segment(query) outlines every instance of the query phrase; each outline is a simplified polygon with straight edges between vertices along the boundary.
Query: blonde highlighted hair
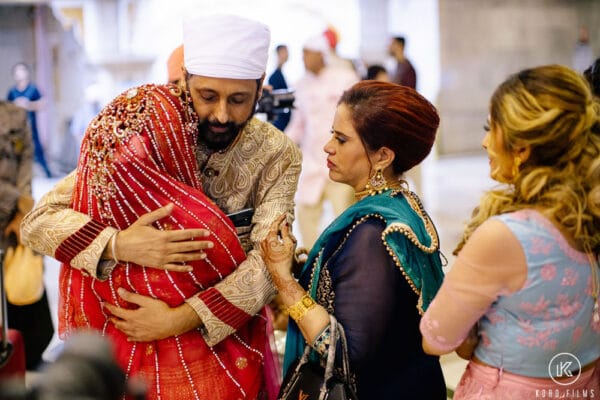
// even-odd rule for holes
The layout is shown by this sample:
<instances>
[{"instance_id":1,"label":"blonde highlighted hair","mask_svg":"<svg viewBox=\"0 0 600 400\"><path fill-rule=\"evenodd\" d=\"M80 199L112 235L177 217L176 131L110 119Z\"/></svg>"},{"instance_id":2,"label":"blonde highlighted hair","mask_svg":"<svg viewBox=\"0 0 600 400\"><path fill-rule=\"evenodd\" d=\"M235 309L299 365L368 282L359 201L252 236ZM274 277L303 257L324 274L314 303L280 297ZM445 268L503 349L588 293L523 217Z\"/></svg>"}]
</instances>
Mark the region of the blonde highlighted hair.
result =
<instances>
[{"instance_id":1,"label":"blonde highlighted hair","mask_svg":"<svg viewBox=\"0 0 600 400\"><path fill-rule=\"evenodd\" d=\"M485 193L474 212L454 253L458 253L474 230L491 216L528 208L535 208L557 224L565 235L581 250L590 250L597 255L600 251L600 103L594 98L584 77L571 69L560 65L551 65L524 70L511 76L497 88L491 98L490 111L490 122L500 128L506 152L511 151L517 146L529 146L532 154L522 165L511 183Z\"/></svg>"}]
</instances>

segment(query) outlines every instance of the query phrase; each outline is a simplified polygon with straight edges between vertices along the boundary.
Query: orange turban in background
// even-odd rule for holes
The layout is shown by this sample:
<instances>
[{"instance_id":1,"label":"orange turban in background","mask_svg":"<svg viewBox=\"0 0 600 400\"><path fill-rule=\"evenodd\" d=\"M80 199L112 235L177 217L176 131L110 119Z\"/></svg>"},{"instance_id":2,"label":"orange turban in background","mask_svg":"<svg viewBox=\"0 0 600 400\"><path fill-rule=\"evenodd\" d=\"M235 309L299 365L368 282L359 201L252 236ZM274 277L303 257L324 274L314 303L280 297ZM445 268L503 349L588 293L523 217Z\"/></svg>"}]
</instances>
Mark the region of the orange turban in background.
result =
<instances>
[{"instance_id":1,"label":"orange turban in background","mask_svg":"<svg viewBox=\"0 0 600 400\"><path fill-rule=\"evenodd\" d=\"M182 68L184 64L184 56L183 45L181 45L174 49L169 57L167 62L168 76L168 82L172 82L180 80L182 77Z\"/></svg>"}]
</instances>

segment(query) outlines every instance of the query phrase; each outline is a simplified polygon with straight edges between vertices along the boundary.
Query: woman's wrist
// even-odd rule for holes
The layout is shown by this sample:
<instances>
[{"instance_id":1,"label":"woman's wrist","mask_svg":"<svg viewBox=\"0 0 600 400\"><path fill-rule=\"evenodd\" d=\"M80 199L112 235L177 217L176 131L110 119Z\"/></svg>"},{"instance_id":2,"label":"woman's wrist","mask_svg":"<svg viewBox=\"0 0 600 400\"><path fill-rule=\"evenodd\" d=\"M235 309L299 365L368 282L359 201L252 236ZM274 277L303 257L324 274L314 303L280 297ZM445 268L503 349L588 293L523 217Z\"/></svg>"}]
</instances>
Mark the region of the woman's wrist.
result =
<instances>
[{"instance_id":1,"label":"woman's wrist","mask_svg":"<svg viewBox=\"0 0 600 400\"><path fill-rule=\"evenodd\" d=\"M271 278L274 285L281 297L281 300L284 305L288 306L296 302L302 297L304 290L291 273L289 269L279 270L269 268L271 274Z\"/></svg>"},{"instance_id":2,"label":"woman's wrist","mask_svg":"<svg viewBox=\"0 0 600 400\"><path fill-rule=\"evenodd\" d=\"M298 323L305 317L307 313L317 305L313 298L307 293L305 293L300 300L289 306L284 310L292 319Z\"/></svg>"}]
</instances>

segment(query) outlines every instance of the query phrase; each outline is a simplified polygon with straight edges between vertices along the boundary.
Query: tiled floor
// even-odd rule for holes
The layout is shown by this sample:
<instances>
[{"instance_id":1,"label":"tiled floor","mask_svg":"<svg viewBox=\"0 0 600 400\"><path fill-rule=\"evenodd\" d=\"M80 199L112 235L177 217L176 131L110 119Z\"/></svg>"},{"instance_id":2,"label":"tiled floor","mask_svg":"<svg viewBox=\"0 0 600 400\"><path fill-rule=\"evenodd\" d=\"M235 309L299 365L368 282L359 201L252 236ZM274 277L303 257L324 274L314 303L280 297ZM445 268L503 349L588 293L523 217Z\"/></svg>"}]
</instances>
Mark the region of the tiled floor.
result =
<instances>
[{"instance_id":1,"label":"tiled floor","mask_svg":"<svg viewBox=\"0 0 600 400\"><path fill-rule=\"evenodd\" d=\"M450 253L460 237L463 225L484 190L492 187L493 183L488 177L489 170L486 157L482 155L472 156L440 158L430 157L423 165L421 169L421 187L422 199L433 220L438 228L443 252L448 260L448 265L452 265L453 257ZM442 357L442 364L448 387L452 390L456 385L467 363L453 354ZM58 264L54 259L46 258L45 280L53 314L56 319ZM38 198L51 188L57 181L37 177L34 181L34 196ZM52 361L61 348L61 341L55 336L45 354L45 360Z\"/></svg>"}]
</instances>

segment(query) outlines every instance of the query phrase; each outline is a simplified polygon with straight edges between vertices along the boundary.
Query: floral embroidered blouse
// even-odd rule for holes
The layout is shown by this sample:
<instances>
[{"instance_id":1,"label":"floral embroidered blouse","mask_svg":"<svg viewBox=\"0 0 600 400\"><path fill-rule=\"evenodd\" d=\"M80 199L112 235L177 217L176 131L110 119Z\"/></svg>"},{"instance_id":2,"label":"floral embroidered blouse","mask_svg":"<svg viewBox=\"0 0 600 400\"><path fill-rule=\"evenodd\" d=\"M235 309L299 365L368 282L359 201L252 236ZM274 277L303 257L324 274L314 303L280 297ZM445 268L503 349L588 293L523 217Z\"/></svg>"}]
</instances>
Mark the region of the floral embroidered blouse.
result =
<instances>
[{"instance_id":1,"label":"floral embroidered blouse","mask_svg":"<svg viewBox=\"0 0 600 400\"><path fill-rule=\"evenodd\" d=\"M474 325L478 324L479 342L475 350L475 357L488 364L523 376L548 378L548 364L557 353L568 352L576 356L582 365L572 365L574 371L600 358L600 322L593 320L592 272L589 259L586 254L571 247L561 233L546 217L534 210L523 210L491 218L477 229L459 254L456 262L445 277L443 285L421 321L420 330L430 345L442 352L450 351L460 345Z\"/></svg>"}]
</instances>

